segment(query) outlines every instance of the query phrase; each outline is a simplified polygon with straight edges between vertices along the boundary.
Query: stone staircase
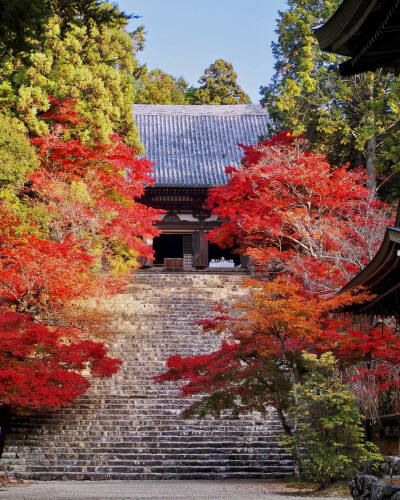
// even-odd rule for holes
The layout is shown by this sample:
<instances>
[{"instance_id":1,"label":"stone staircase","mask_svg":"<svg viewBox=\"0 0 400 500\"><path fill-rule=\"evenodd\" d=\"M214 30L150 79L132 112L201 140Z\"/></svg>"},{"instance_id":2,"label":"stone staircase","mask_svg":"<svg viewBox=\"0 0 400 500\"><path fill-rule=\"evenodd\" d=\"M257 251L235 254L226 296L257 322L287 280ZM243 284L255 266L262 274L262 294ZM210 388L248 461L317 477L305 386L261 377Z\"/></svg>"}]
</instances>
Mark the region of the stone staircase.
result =
<instances>
[{"instance_id":1,"label":"stone staircase","mask_svg":"<svg viewBox=\"0 0 400 500\"><path fill-rule=\"evenodd\" d=\"M208 315L213 302L231 300L244 292L239 286L244 276L239 273L155 273L137 272L128 293L111 298L105 305L114 319L116 335L110 352L124 361L122 368L112 379L96 380L87 394L80 398L71 406L50 414L15 418L0 464L0 470L13 472L17 477L41 480L66 479L79 480L132 479L259 478L268 479L292 475L292 459L279 445L280 425L273 411L268 417L245 416L237 420L226 419L184 420L179 415L191 400L179 397L179 383L154 384L153 377L165 370L165 361L172 354L190 355L208 352L217 346L219 341L211 335L202 334L195 322Z\"/></svg>"}]
</instances>

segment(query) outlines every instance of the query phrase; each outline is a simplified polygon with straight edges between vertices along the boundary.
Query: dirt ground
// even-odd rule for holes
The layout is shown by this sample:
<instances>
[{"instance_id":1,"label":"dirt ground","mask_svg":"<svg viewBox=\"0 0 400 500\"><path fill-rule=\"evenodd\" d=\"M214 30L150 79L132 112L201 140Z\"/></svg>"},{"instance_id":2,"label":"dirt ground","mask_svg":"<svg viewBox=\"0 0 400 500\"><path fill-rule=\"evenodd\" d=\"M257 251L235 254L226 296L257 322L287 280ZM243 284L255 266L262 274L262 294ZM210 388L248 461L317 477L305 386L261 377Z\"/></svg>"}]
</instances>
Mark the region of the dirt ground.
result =
<instances>
[{"instance_id":1,"label":"dirt ground","mask_svg":"<svg viewBox=\"0 0 400 500\"><path fill-rule=\"evenodd\" d=\"M179 480L161 481L153 480L140 480L136 481L49 481L45 482L31 481L8 483L0 487L0 499L21 500L75 500L142 499L195 499L202 500L206 499L249 500L261 499L286 500L304 499L307 494L307 490L299 491L280 482L272 482L249 480ZM345 498L350 498L349 494L342 487L337 489L319 493L321 500L337 500L338 496Z\"/></svg>"}]
</instances>

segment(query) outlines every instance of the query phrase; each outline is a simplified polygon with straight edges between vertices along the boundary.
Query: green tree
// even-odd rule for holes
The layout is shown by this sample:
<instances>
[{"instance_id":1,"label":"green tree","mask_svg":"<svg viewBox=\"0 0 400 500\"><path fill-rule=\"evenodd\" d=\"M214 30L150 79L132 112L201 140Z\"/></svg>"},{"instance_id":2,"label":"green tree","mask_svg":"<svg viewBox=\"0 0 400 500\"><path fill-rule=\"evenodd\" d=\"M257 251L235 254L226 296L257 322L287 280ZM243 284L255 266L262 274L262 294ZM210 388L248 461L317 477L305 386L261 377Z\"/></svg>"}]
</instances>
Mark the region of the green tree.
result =
<instances>
[{"instance_id":1,"label":"green tree","mask_svg":"<svg viewBox=\"0 0 400 500\"><path fill-rule=\"evenodd\" d=\"M8 188L12 186L12 190L17 190L22 188L27 179L27 176L35 170L39 163L36 153L27 136L26 131L23 125L18 119L0 114L0 162L1 166L0 179L0 189Z\"/></svg>"},{"instance_id":2,"label":"green tree","mask_svg":"<svg viewBox=\"0 0 400 500\"><path fill-rule=\"evenodd\" d=\"M193 104L215 104L219 105L226 104L250 104L251 101L249 97L237 83L237 75L233 68L232 64L218 58L214 63L209 66L199 80L200 87L196 89L189 89L189 95Z\"/></svg>"},{"instance_id":3,"label":"green tree","mask_svg":"<svg viewBox=\"0 0 400 500\"><path fill-rule=\"evenodd\" d=\"M189 104L185 93L188 87L188 83L181 77L176 78L168 74L157 68L149 72L144 65L137 74L134 84L136 91L135 102L142 104Z\"/></svg>"},{"instance_id":4,"label":"green tree","mask_svg":"<svg viewBox=\"0 0 400 500\"><path fill-rule=\"evenodd\" d=\"M33 227L31 222L36 221L39 225L43 226L48 218L48 211L35 201L29 207L22 199L29 177L39 165L39 161L34 148L30 143L28 138L26 129L22 123L16 118L0 114L0 163L1 167L0 180L0 204L5 210L9 209L12 214L19 220L22 226Z\"/></svg>"},{"instance_id":5,"label":"green tree","mask_svg":"<svg viewBox=\"0 0 400 500\"><path fill-rule=\"evenodd\" d=\"M340 76L337 68L343 57L321 52L312 29L328 20L342 0L288 0L288 10L279 14L276 32L279 40L271 45L276 60L274 77L269 85L261 88L262 101L268 108L273 121L271 133L290 128L298 134L306 132L312 149L328 155L331 162L338 164L349 161L356 166L363 164L368 171L371 188L376 185L376 170L391 176L399 169L400 151L398 138L400 113L398 102L400 94L400 81L392 75L385 75L380 71L344 78Z\"/></svg>"},{"instance_id":6,"label":"green tree","mask_svg":"<svg viewBox=\"0 0 400 500\"><path fill-rule=\"evenodd\" d=\"M14 55L24 52L28 52L34 48L35 42L43 37L49 18L57 14L63 21L63 28L68 29L68 22L87 26L92 22L101 25L118 23L131 17L119 11L115 6L108 4L108 8L104 8L103 2L98 0L0 0L0 59L12 52Z\"/></svg>"},{"instance_id":7,"label":"green tree","mask_svg":"<svg viewBox=\"0 0 400 500\"><path fill-rule=\"evenodd\" d=\"M32 134L44 134L48 132L48 126L41 116L50 106L49 95L53 95L59 99L76 99L76 110L87 119L87 128L81 132L80 138L87 142L94 141L107 142L109 134L116 133L130 146L141 148L136 126L132 114L132 104L134 100L134 93L132 83L132 74L137 66L135 54L141 43L141 30L132 35L126 31L127 18L111 24L98 25L91 20L86 24L68 23L68 29L63 29L64 20L58 16L53 16L48 20L43 37L35 42L35 49L28 54L9 56L0 69L0 100L2 109L17 115ZM102 3L103 9L110 9L109 4Z\"/></svg>"},{"instance_id":8,"label":"green tree","mask_svg":"<svg viewBox=\"0 0 400 500\"><path fill-rule=\"evenodd\" d=\"M291 399L292 403L288 410L293 422L293 435L283 437L283 444L293 455L298 468L297 473L301 478L314 480L322 484L341 479L348 479L361 470L376 468L383 459L373 444L364 441L364 433L361 423L361 418L355 398L341 379L334 356L330 353L325 353L318 358L315 354L303 353L304 373L301 378L303 382L293 385Z\"/></svg>"}]
</instances>

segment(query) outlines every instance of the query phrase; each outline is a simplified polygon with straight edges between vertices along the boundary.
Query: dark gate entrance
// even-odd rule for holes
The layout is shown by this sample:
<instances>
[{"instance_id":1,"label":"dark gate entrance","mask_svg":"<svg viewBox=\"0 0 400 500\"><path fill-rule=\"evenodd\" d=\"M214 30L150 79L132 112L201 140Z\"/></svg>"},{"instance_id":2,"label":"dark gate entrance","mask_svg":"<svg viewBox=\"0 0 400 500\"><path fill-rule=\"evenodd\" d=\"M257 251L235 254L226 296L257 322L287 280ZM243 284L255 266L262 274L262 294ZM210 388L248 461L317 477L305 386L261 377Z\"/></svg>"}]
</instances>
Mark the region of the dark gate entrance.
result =
<instances>
[{"instance_id":1,"label":"dark gate entrance","mask_svg":"<svg viewBox=\"0 0 400 500\"><path fill-rule=\"evenodd\" d=\"M154 239L153 244L153 248L155 252L155 265L163 265L165 258L183 258L183 234L172 234L164 233Z\"/></svg>"},{"instance_id":2,"label":"dark gate entrance","mask_svg":"<svg viewBox=\"0 0 400 500\"><path fill-rule=\"evenodd\" d=\"M190 234L178 233L180 234L172 233L163 233L153 239L153 248L155 252L155 265L164 265L164 259L182 259L190 256L190 263L189 267L191 267L192 243L192 235Z\"/></svg>"}]
</instances>

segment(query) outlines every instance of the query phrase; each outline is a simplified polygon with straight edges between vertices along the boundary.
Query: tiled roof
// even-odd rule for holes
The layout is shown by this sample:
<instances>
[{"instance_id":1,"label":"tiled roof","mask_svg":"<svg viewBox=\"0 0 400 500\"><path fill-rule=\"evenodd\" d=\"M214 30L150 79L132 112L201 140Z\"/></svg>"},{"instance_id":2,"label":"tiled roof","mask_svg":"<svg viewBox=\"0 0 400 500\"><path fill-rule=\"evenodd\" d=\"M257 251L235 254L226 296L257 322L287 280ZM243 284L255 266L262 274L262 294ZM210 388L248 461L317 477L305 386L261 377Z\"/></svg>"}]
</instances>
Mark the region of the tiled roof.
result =
<instances>
[{"instance_id":1,"label":"tiled roof","mask_svg":"<svg viewBox=\"0 0 400 500\"><path fill-rule=\"evenodd\" d=\"M225 167L239 165L244 152L236 145L239 143L247 145L256 143L259 137L267 133L268 114L266 110L258 105L140 105L136 104L133 109L141 140L145 147L147 157L156 164L154 168L157 180L156 185L179 186L212 186L226 183Z\"/></svg>"}]
</instances>

